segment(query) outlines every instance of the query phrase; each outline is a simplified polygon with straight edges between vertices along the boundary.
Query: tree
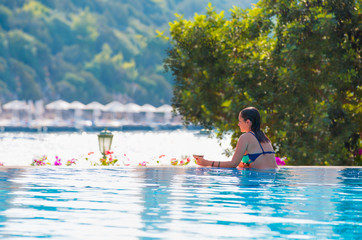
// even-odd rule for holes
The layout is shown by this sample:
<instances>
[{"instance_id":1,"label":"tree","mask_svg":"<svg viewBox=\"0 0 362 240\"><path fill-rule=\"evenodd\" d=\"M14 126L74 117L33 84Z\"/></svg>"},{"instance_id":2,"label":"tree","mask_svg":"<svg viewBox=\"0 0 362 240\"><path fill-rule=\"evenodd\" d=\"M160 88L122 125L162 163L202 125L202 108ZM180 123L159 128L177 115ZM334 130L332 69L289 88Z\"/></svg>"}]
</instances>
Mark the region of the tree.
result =
<instances>
[{"instance_id":1,"label":"tree","mask_svg":"<svg viewBox=\"0 0 362 240\"><path fill-rule=\"evenodd\" d=\"M205 15L196 15L193 20L185 20L181 17L170 24L171 48L165 61L165 68L172 72L175 78L173 105L184 117L186 121L217 130L219 137L228 132L233 131L232 145L235 146L238 131L236 122L238 113L243 107L254 106L259 109L266 123L263 127L274 143L278 154L288 157L290 163L304 165L353 164L361 127L361 110L360 45L358 25L359 21L360 5L354 1L316 1L260 1L254 8L244 11L238 8L231 9L231 17L227 20L222 13L216 13L210 4Z\"/></svg>"},{"instance_id":2,"label":"tree","mask_svg":"<svg viewBox=\"0 0 362 240\"><path fill-rule=\"evenodd\" d=\"M59 92L64 98L65 100L70 101L76 101L74 100L85 102L95 101L99 101L103 103L109 102L111 100L105 89L95 77L91 73L87 72L69 73L69 72L64 75L63 80L57 83L57 88Z\"/></svg>"},{"instance_id":3,"label":"tree","mask_svg":"<svg viewBox=\"0 0 362 240\"><path fill-rule=\"evenodd\" d=\"M15 80L16 87L16 93L20 99L28 100L32 99L33 100L37 100L42 98L42 94L40 86L37 84L35 80L36 76L36 72L30 67L21 62L11 59L10 62L10 69L12 78Z\"/></svg>"},{"instance_id":4,"label":"tree","mask_svg":"<svg viewBox=\"0 0 362 240\"><path fill-rule=\"evenodd\" d=\"M172 77L162 71L162 62L168 43L156 37L155 30L168 28L168 21L172 20L176 11L188 17L195 12L202 11L209 0L181 0L155 1L129 0L109 0L105 1L91 0L1 0L0 4L0 55L9 67L11 58L22 63L34 71L33 79L36 85L40 87L45 102L61 98L81 97L84 101L93 100L91 94L91 88L73 88L69 81L64 81L66 73L79 74L86 73L91 75L92 82L96 82L112 96L122 96L122 99L157 105L170 102L170 94L172 90ZM19 82L11 76L10 70L6 69L0 76L2 92L6 93L0 96L7 102L20 94L15 90ZM243 1L231 0L220 1L210 0L216 3L217 8L222 9L233 4L239 4L244 7L254 0ZM108 60L94 61L106 44L112 51Z\"/></svg>"}]
</instances>

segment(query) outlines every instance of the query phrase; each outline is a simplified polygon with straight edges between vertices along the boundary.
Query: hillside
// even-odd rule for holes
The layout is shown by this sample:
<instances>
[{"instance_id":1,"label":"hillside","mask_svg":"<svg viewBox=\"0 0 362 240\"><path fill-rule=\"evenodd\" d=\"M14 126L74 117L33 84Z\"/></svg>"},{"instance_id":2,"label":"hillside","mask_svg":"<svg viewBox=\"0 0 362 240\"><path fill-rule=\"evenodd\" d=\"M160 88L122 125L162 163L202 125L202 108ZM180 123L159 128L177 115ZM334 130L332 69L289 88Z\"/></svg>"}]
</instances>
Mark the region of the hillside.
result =
<instances>
[{"instance_id":1,"label":"hillside","mask_svg":"<svg viewBox=\"0 0 362 240\"><path fill-rule=\"evenodd\" d=\"M174 13L182 14L187 18L191 18L195 12L204 13L208 2L212 2L218 11L230 9L233 4L243 8L250 7L251 0L245 1L240 6L240 1L172 0L125 0L121 1L113 0L40 0L36 1L28 0L2 0L0 4L0 101L4 102L14 99L26 99L51 101L60 98L69 101L77 100L86 103L95 100L105 103L115 99L123 101L134 101L140 104L147 103L158 105L165 103L169 103L172 97L172 76L163 72L163 60L169 44L156 36L155 30L168 31L168 23L175 19Z\"/></svg>"}]
</instances>

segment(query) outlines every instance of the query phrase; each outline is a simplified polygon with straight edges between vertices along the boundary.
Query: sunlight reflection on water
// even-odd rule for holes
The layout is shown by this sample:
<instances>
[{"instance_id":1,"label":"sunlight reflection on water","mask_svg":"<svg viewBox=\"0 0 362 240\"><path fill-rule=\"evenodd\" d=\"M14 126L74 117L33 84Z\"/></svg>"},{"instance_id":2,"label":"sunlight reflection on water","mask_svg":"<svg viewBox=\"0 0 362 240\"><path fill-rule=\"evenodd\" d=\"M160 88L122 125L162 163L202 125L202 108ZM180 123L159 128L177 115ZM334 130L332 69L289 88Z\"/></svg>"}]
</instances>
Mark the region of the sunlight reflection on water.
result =
<instances>
[{"instance_id":1,"label":"sunlight reflection on water","mask_svg":"<svg viewBox=\"0 0 362 240\"><path fill-rule=\"evenodd\" d=\"M142 162L158 156L164 154L170 157L174 157L179 158L185 155L191 155L195 153L203 154L208 158L222 161L228 159L222 154L224 149L229 147L230 137L228 136L222 141L220 146L218 140L209 137L205 135L200 135L198 131L179 130L175 131L157 131L113 132L114 135L112 147L116 157L125 154L133 161ZM95 152L96 156L100 156L97 137L97 133L87 133L0 133L0 160L4 165L27 166L31 164L33 158L46 155L53 160L57 154L64 162L73 158L83 158L90 152ZM89 166L89 162L79 162L77 166Z\"/></svg>"},{"instance_id":2,"label":"sunlight reflection on water","mask_svg":"<svg viewBox=\"0 0 362 240\"><path fill-rule=\"evenodd\" d=\"M38 168L0 169L0 239L37 239L41 238L81 240L86 239L255 239L356 239L362 234L361 193L362 169L312 168L283 168L279 170L260 171L249 169L240 170L236 169L186 168L181 167L155 168L92 167L86 168Z\"/></svg>"}]
</instances>

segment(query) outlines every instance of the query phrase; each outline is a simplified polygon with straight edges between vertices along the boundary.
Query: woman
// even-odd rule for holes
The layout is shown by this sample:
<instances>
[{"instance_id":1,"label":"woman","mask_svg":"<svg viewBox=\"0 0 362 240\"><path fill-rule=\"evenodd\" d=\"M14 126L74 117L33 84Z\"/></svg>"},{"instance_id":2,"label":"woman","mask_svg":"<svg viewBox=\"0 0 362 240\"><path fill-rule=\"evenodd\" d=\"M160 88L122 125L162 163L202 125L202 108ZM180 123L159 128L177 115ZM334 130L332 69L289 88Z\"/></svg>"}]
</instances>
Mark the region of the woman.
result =
<instances>
[{"instance_id":1,"label":"woman","mask_svg":"<svg viewBox=\"0 0 362 240\"><path fill-rule=\"evenodd\" d=\"M269 139L260 129L260 113L255 107L249 107L242 110L239 114L239 121L238 125L241 132L245 132L239 138L235 151L231 161L213 161L204 159L203 156L195 155L197 165L206 166L229 168L242 167L249 167L261 169L271 169L278 168L275 158L275 153Z\"/></svg>"}]
</instances>

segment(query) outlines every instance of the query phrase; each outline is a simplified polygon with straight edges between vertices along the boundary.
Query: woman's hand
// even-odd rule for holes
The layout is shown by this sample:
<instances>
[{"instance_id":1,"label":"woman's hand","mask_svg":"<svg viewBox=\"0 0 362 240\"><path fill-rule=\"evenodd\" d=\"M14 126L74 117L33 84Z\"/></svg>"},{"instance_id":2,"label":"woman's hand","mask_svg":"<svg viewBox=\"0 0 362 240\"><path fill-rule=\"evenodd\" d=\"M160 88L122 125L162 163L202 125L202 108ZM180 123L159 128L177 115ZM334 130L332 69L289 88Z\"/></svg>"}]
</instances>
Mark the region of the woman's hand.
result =
<instances>
[{"instance_id":1,"label":"woman's hand","mask_svg":"<svg viewBox=\"0 0 362 240\"><path fill-rule=\"evenodd\" d=\"M203 155L196 155L194 154L193 156L196 160L196 164L203 166L205 166L205 160Z\"/></svg>"}]
</instances>

